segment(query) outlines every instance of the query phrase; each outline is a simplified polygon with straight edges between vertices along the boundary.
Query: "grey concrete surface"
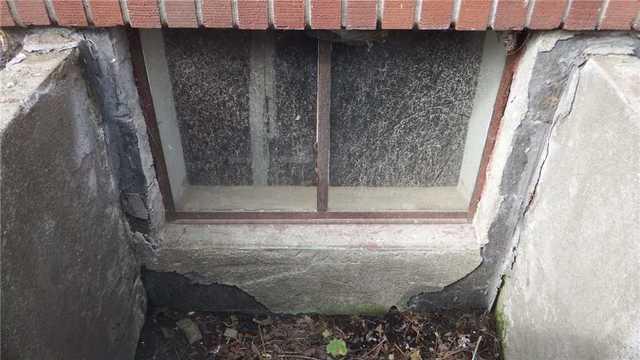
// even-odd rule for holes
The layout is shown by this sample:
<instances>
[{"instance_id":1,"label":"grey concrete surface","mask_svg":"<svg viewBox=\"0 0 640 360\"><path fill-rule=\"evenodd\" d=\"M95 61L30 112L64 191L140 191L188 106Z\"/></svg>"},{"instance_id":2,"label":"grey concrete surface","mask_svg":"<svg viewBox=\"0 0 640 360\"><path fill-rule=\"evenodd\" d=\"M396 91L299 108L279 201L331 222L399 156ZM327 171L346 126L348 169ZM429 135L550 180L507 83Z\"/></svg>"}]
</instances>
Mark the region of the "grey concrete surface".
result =
<instances>
[{"instance_id":1,"label":"grey concrete surface","mask_svg":"<svg viewBox=\"0 0 640 360\"><path fill-rule=\"evenodd\" d=\"M360 313L383 312L393 305L404 307L408 298L418 293L438 291L469 273L481 263L479 249L482 245L477 242L471 224L394 225L186 225L170 224L165 227L162 246L155 257L145 259L145 266L151 271L182 274L196 284L203 285L217 284L232 285L246 292L271 311L288 313L307 312L340 313ZM150 302L155 300L150 291ZM215 307L211 310L225 310Z\"/></svg>"},{"instance_id":2,"label":"grey concrete surface","mask_svg":"<svg viewBox=\"0 0 640 360\"><path fill-rule=\"evenodd\" d=\"M620 55L595 55L573 72L560 101L544 155L539 164L539 177L532 191L532 198L516 235L520 239L513 269L508 273L499 298L497 309L501 321L506 359L564 359L625 360L640 359L640 283L638 276L640 258L640 59L634 56ZM602 49L591 53L603 54Z\"/></svg>"},{"instance_id":3,"label":"grey concrete surface","mask_svg":"<svg viewBox=\"0 0 640 360\"><path fill-rule=\"evenodd\" d=\"M135 259L128 222L121 209L119 193L110 154L105 143L107 136L100 106L88 89L77 47L80 37L48 31L39 35L60 40L51 49L30 51L19 63L10 64L0 72L0 208L2 246L1 251L1 354L3 359L131 359L134 355L146 307L144 291L139 274L139 262ZM32 39L27 35L25 45ZM46 42L35 41L39 46Z\"/></svg>"}]
</instances>

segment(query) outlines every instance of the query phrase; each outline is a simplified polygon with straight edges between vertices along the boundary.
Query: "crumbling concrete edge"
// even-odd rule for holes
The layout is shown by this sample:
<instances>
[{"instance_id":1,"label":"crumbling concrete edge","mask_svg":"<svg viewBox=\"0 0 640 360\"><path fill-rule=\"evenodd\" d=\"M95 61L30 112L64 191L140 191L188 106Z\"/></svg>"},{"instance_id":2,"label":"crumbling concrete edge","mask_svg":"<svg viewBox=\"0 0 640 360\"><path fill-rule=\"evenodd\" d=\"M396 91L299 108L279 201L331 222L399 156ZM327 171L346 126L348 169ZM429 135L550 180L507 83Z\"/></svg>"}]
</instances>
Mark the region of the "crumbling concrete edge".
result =
<instances>
[{"instance_id":1,"label":"crumbling concrete edge","mask_svg":"<svg viewBox=\"0 0 640 360\"><path fill-rule=\"evenodd\" d=\"M164 222L164 207L150 149L148 134L136 87L126 31L121 29L96 29L79 31L79 35L85 40L80 43L80 51L86 66L86 75L98 98L102 101L101 106L108 136L107 141L115 172L118 180L122 205L134 235L134 240L140 252L154 251L158 248L160 227Z\"/></svg>"},{"instance_id":2,"label":"crumbling concrete edge","mask_svg":"<svg viewBox=\"0 0 640 360\"><path fill-rule=\"evenodd\" d=\"M545 148L545 156L539 161L536 181L532 186L532 194L514 235L514 252L510 263L503 276L503 280L495 306L498 333L507 354L532 354L541 350L548 356L574 358L577 351L600 358L605 354L612 358L637 358L639 345L637 308L622 300L633 299L634 290L624 285L625 276L617 279L604 264L613 264L623 270L633 268L624 263L624 255L602 256L598 247L594 247L593 232L587 228L592 224L604 233L596 235L598 245L601 240L604 248L613 248L620 239L635 239L633 231L640 213L629 210L629 204L634 204L634 182L620 184L617 176L635 174L624 170L615 175L602 171L580 178L585 171L584 161L596 168L607 162L616 170L625 164L634 164L633 149L639 143L627 143L628 154L612 158L613 148L625 142L626 136L636 133L633 122L638 119L640 102L634 98L634 85L639 84L626 77L610 76L627 64L637 63L640 58L640 47L637 42L626 44L622 39L614 47L601 43L584 48L584 59L571 73L558 107ZM575 195L589 198L592 192L606 196L615 209L603 210L597 205L587 214L582 212L591 204L599 204L591 198L572 216L574 200ZM570 346L554 346L548 334L557 334L560 328L582 328L582 336L571 332L570 340L556 342ZM584 281L576 281L585 274L581 261L585 261L585 255L603 259L603 264L594 264L593 280L588 274ZM584 135L592 140L608 132L610 126L618 132L611 132L606 145L582 141L582 146L575 146L574 142ZM615 228L619 218L625 219L627 236L611 236L610 228ZM564 162L564 169L582 169L573 173L576 178L557 177L558 162ZM611 189L605 184L584 186L586 178L611 178ZM583 316L596 312L593 308L604 309L604 320L597 318L588 325ZM568 147L579 150L586 145L593 147L589 157L583 154L563 153ZM548 194L555 185L568 192L566 203L561 192L556 191L555 199L551 200ZM545 215L545 211L555 211L556 207L563 209L568 219ZM612 124L608 124L606 116L589 118L591 112L612 112ZM616 94L618 105L602 99L600 95L609 96L608 91ZM582 121L584 131L580 134L566 128ZM627 117L631 120L626 127L616 127L617 119ZM583 224L567 232L567 219ZM544 240L540 229L559 242ZM633 253L633 248L623 247L621 254ZM560 311L555 308L562 305L563 299L570 299ZM622 295L606 286L622 289ZM629 334L621 337L622 329L630 330ZM588 343L575 342L579 338L588 339ZM613 335L607 323L615 324ZM621 215L615 216L609 212L619 210ZM593 298L595 302L584 301L585 296ZM572 168L572 161L583 164ZM566 293L555 298L554 296L566 289ZM536 195L539 186L543 195ZM602 82L594 87L593 80ZM550 152L552 161L546 162ZM619 189L630 190L626 194ZM598 157L602 152L604 161ZM608 306L617 306L614 311ZM573 192L575 186L582 187ZM593 98L585 101L586 96Z\"/></svg>"},{"instance_id":3,"label":"crumbling concrete edge","mask_svg":"<svg viewBox=\"0 0 640 360\"><path fill-rule=\"evenodd\" d=\"M168 224L163 231L163 243L156 256L144 258L145 269L168 276L172 273L181 275L193 285L217 286L221 297L231 296L226 286L236 287L271 311L281 313L320 313L343 314L383 312L393 305L406 309L407 300L419 293L437 292L474 270L482 262L480 247L471 224L421 224L285 225L198 225ZM148 287L150 301L157 302L157 291ZM213 310L224 311L234 308L220 305Z\"/></svg>"},{"instance_id":4,"label":"crumbling concrete edge","mask_svg":"<svg viewBox=\"0 0 640 360\"><path fill-rule=\"evenodd\" d=\"M506 291L505 282L513 268L517 257L521 231L528 212L534 202L550 150L550 140L557 125L569 116L573 105L580 78L579 72L584 62L571 72L570 77L563 94L558 105L556 113L545 138L541 157L534 172L534 177L530 186L529 196L522 214L519 219L512 241L513 245L511 254L506 255L504 272L501 274L495 301L495 313L497 333L502 345L501 350L501 356L505 359L505 349L506 339L508 335L509 317L504 314L504 305L501 299L506 298Z\"/></svg>"},{"instance_id":5,"label":"crumbling concrete edge","mask_svg":"<svg viewBox=\"0 0 640 360\"><path fill-rule=\"evenodd\" d=\"M528 110L524 121L533 118L538 122L545 122L545 128L539 136L538 153L537 159L531 158L530 170L526 172L530 177L526 190L526 196L518 209L516 225L511 238L506 238L510 243L511 251L507 253L502 266L498 268L499 276L494 279L498 281L490 289L490 304L494 304L497 296L504 283L504 279L512 269L517 257L520 238L519 234L526 216L535 198L549 153L550 140L556 126L567 118L571 112L580 80L580 70L590 57L602 55L634 55L640 57L640 41L631 34L620 33L602 34L595 36L588 34L577 35L562 33L558 33L556 37L540 34L538 52L548 59L541 59L542 66L549 66L556 61L566 64L557 75L561 81L554 87L552 102L547 110L547 116L553 110L553 115L546 117L549 121L534 115L530 115ZM534 109L538 109L545 103L543 98ZM554 81L548 78L544 85L549 85ZM540 95L545 93L539 90ZM537 73L545 73L538 70Z\"/></svg>"},{"instance_id":6,"label":"crumbling concrete edge","mask_svg":"<svg viewBox=\"0 0 640 360\"><path fill-rule=\"evenodd\" d=\"M466 277L437 293L418 295L410 300L410 307L417 310L455 308L479 308L489 311L494 304L505 275L511 267L517 255L518 229L534 194L549 137L554 121L566 111L566 105L560 103L563 93L575 79L571 79L571 74L586 61L589 56L607 54L640 55L640 39L636 34L623 32L575 33L557 31L549 33L535 33L529 42L514 76L507 106L504 113L493 154L487 172L487 182L473 222L478 240L488 244L482 249L483 261L480 267Z\"/></svg>"}]
</instances>

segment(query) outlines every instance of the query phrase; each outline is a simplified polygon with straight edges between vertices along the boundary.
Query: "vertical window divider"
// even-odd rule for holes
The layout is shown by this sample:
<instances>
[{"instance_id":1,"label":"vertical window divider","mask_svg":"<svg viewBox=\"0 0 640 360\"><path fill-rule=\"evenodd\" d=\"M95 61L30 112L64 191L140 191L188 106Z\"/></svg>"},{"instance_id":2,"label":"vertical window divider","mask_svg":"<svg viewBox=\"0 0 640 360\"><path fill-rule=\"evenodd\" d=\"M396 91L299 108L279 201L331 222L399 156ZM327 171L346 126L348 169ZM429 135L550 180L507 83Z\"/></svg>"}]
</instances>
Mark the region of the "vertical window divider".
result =
<instances>
[{"instance_id":1,"label":"vertical window divider","mask_svg":"<svg viewBox=\"0 0 640 360\"><path fill-rule=\"evenodd\" d=\"M318 40L317 86L316 127L316 164L317 186L317 212L328 212L329 172L330 146L330 118L331 96L331 59L332 45L330 41Z\"/></svg>"}]
</instances>

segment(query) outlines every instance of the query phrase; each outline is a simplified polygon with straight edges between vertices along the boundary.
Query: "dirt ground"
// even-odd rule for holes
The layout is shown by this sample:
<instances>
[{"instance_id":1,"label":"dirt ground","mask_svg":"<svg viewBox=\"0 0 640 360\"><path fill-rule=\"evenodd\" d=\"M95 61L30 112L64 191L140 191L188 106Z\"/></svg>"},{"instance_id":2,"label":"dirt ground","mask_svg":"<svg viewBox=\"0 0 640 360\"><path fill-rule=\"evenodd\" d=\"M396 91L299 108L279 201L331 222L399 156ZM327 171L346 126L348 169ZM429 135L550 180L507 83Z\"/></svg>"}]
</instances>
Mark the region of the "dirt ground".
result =
<instances>
[{"instance_id":1,"label":"dirt ground","mask_svg":"<svg viewBox=\"0 0 640 360\"><path fill-rule=\"evenodd\" d=\"M490 360L500 359L499 341L495 338L495 320L489 315L456 312L425 314L403 313L392 307L385 316L379 316L267 315L231 314L192 312L186 313L163 308L152 310L148 315L138 347L136 360L160 360L275 359L359 359L412 360L427 359L450 360Z\"/></svg>"}]
</instances>

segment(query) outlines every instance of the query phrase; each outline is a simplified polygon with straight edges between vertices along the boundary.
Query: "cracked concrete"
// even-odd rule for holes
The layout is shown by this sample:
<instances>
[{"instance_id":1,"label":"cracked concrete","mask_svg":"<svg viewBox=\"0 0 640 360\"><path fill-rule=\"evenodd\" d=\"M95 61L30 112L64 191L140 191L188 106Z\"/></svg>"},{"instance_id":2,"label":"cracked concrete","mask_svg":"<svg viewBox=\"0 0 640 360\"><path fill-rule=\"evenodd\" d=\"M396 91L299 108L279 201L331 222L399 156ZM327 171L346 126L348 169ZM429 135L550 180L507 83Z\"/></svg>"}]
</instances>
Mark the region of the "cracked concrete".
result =
<instances>
[{"instance_id":1,"label":"cracked concrete","mask_svg":"<svg viewBox=\"0 0 640 360\"><path fill-rule=\"evenodd\" d=\"M633 269L639 268L637 235L640 231L640 177L640 87L640 60L634 55L640 47L638 40L624 34L603 34L597 37L580 36L562 41L546 53L564 51L564 56L558 60L575 65L566 69L568 79L563 85L556 112L545 140L545 154L537 163L537 174L530 189L530 197L524 212L519 218L513 239L514 249L512 268L508 271L497 308L507 358L530 359L639 359L640 314L636 305L640 299L640 289Z\"/></svg>"}]
</instances>

